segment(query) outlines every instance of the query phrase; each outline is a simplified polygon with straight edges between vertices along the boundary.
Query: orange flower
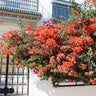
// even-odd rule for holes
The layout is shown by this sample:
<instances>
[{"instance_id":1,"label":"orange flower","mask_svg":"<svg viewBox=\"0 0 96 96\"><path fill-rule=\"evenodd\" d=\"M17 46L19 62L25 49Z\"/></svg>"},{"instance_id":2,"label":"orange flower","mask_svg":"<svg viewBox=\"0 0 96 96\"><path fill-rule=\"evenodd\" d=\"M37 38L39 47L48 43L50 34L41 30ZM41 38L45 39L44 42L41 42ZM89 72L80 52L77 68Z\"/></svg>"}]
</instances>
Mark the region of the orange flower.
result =
<instances>
[{"instance_id":1,"label":"orange flower","mask_svg":"<svg viewBox=\"0 0 96 96\"><path fill-rule=\"evenodd\" d=\"M93 44L94 42L92 37L90 36L85 36L84 40L85 38L85 42L90 43L88 44Z\"/></svg>"},{"instance_id":2,"label":"orange flower","mask_svg":"<svg viewBox=\"0 0 96 96\"><path fill-rule=\"evenodd\" d=\"M49 63L54 67L56 67L56 63L57 64L54 58L54 57L53 55L50 59Z\"/></svg>"},{"instance_id":3,"label":"orange flower","mask_svg":"<svg viewBox=\"0 0 96 96\"><path fill-rule=\"evenodd\" d=\"M42 44L41 43L40 41L34 41L34 43L38 44Z\"/></svg>"},{"instance_id":4,"label":"orange flower","mask_svg":"<svg viewBox=\"0 0 96 96\"><path fill-rule=\"evenodd\" d=\"M73 73L73 76L76 76L77 72L75 70Z\"/></svg>"},{"instance_id":5,"label":"orange flower","mask_svg":"<svg viewBox=\"0 0 96 96\"><path fill-rule=\"evenodd\" d=\"M51 69L50 72L54 72L55 71Z\"/></svg>"},{"instance_id":6,"label":"orange flower","mask_svg":"<svg viewBox=\"0 0 96 96\"><path fill-rule=\"evenodd\" d=\"M84 70L88 67L84 64L82 62L80 65L80 69L81 67L83 71Z\"/></svg>"},{"instance_id":7,"label":"orange flower","mask_svg":"<svg viewBox=\"0 0 96 96\"><path fill-rule=\"evenodd\" d=\"M40 69L41 67L42 66L38 65L34 67L37 69Z\"/></svg>"},{"instance_id":8,"label":"orange flower","mask_svg":"<svg viewBox=\"0 0 96 96\"><path fill-rule=\"evenodd\" d=\"M16 57L14 61L19 61L21 60L17 58Z\"/></svg>"},{"instance_id":9,"label":"orange flower","mask_svg":"<svg viewBox=\"0 0 96 96\"><path fill-rule=\"evenodd\" d=\"M88 28L89 28L89 32L92 34L96 32L96 23L92 23L94 24L90 24Z\"/></svg>"},{"instance_id":10,"label":"orange flower","mask_svg":"<svg viewBox=\"0 0 96 96\"><path fill-rule=\"evenodd\" d=\"M54 72L57 72L57 69L54 69Z\"/></svg>"},{"instance_id":11,"label":"orange flower","mask_svg":"<svg viewBox=\"0 0 96 96\"><path fill-rule=\"evenodd\" d=\"M88 28L87 24L86 26L85 24L82 29L83 32L88 33L89 33Z\"/></svg>"},{"instance_id":12,"label":"orange flower","mask_svg":"<svg viewBox=\"0 0 96 96\"><path fill-rule=\"evenodd\" d=\"M29 43L24 44L27 46L28 46L32 45Z\"/></svg>"},{"instance_id":13,"label":"orange flower","mask_svg":"<svg viewBox=\"0 0 96 96\"><path fill-rule=\"evenodd\" d=\"M86 51L89 47L88 43L87 45L86 43L84 47Z\"/></svg>"},{"instance_id":14,"label":"orange flower","mask_svg":"<svg viewBox=\"0 0 96 96\"><path fill-rule=\"evenodd\" d=\"M96 80L94 79L90 79L90 83L95 84L96 84Z\"/></svg>"},{"instance_id":15,"label":"orange flower","mask_svg":"<svg viewBox=\"0 0 96 96\"><path fill-rule=\"evenodd\" d=\"M70 56L70 54L67 58L66 56L66 60L67 60L72 63L75 64L76 63L76 59L75 56Z\"/></svg>"},{"instance_id":16,"label":"orange flower","mask_svg":"<svg viewBox=\"0 0 96 96\"><path fill-rule=\"evenodd\" d=\"M1 54L5 55L9 54L7 55L11 55L11 53L9 49L3 49L1 53Z\"/></svg>"},{"instance_id":17,"label":"orange flower","mask_svg":"<svg viewBox=\"0 0 96 96\"><path fill-rule=\"evenodd\" d=\"M75 36L76 37L71 37L69 41L70 45L71 44L83 45L83 41L82 38Z\"/></svg>"},{"instance_id":18,"label":"orange flower","mask_svg":"<svg viewBox=\"0 0 96 96\"><path fill-rule=\"evenodd\" d=\"M96 18L89 18L90 23L91 22L95 22L96 20Z\"/></svg>"},{"instance_id":19,"label":"orange flower","mask_svg":"<svg viewBox=\"0 0 96 96\"><path fill-rule=\"evenodd\" d=\"M68 75L71 76L76 76L77 72L75 71L73 72L68 72Z\"/></svg>"},{"instance_id":20,"label":"orange flower","mask_svg":"<svg viewBox=\"0 0 96 96\"><path fill-rule=\"evenodd\" d=\"M43 55L44 55L44 50L42 49L38 49L38 54Z\"/></svg>"},{"instance_id":21,"label":"orange flower","mask_svg":"<svg viewBox=\"0 0 96 96\"><path fill-rule=\"evenodd\" d=\"M47 45L51 47L56 48L57 44L54 39L49 38L48 40L47 38L46 45Z\"/></svg>"},{"instance_id":22,"label":"orange flower","mask_svg":"<svg viewBox=\"0 0 96 96\"><path fill-rule=\"evenodd\" d=\"M24 26L25 30L25 31L29 31L33 29L28 25L26 25Z\"/></svg>"},{"instance_id":23,"label":"orange flower","mask_svg":"<svg viewBox=\"0 0 96 96\"><path fill-rule=\"evenodd\" d=\"M61 19L65 17L64 16L60 16Z\"/></svg>"},{"instance_id":24,"label":"orange flower","mask_svg":"<svg viewBox=\"0 0 96 96\"><path fill-rule=\"evenodd\" d=\"M24 63L24 60L21 60L21 63Z\"/></svg>"},{"instance_id":25,"label":"orange flower","mask_svg":"<svg viewBox=\"0 0 96 96\"><path fill-rule=\"evenodd\" d=\"M47 71L47 67L44 67L42 68L44 73L45 72Z\"/></svg>"},{"instance_id":26,"label":"orange flower","mask_svg":"<svg viewBox=\"0 0 96 96\"><path fill-rule=\"evenodd\" d=\"M74 65L70 62L62 61L64 67L65 65L68 69L68 67L73 67Z\"/></svg>"},{"instance_id":27,"label":"orange flower","mask_svg":"<svg viewBox=\"0 0 96 96\"><path fill-rule=\"evenodd\" d=\"M71 45L66 45L64 46L65 45L61 46L60 50L64 52L69 51L67 50L71 49Z\"/></svg>"},{"instance_id":28,"label":"orange flower","mask_svg":"<svg viewBox=\"0 0 96 96\"><path fill-rule=\"evenodd\" d=\"M52 55L53 53L54 52L50 49L47 49L46 47L46 52L48 55Z\"/></svg>"},{"instance_id":29,"label":"orange flower","mask_svg":"<svg viewBox=\"0 0 96 96\"><path fill-rule=\"evenodd\" d=\"M46 69L49 69L51 65L49 64L45 66L48 68Z\"/></svg>"},{"instance_id":30,"label":"orange flower","mask_svg":"<svg viewBox=\"0 0 96 96\"><path fill-rule=\"evenodd\" d=\"M72 76L73 72L68 72L68 75L71 76Z\"/></svg>"},{"instance_id":31,"label":"orange flower","mask_svg":"<svg viewBox=\"0 0 96 96\"><path fill-rule=\"evenodd\" d=\"M0 41L0 46L3 47L3 41Z\"/></svg>"},{"instance_id":32,"label":"orange flower","mask_svg":"<svg viewBox=\"0 0 96 96\"><path fill-rule=\"evenodd\" d=\"M61 74L63 71L60 65L57 65L58 68Z\"/></svg>"},{"instance_id":33,"label":"orange flower","mask_svg":"<svg viewBox=\"0 0 96 96\"><path fill-rule=\"evenodd\" d=\"M59 52L57 56L57 61L60 62L60 59L65 59L66 58L65 54L64 54L60 52Z\"/></svg>"},{"instance_id":34,"label":"orange flower","mask_svg":"<svg viewBox=\"0 0 96 96\"><path fill-rule=\"evenodd\" d=\"M74 10L72 10L72 14L74 14L78 16L78 11Z\"/></svg>"},{"instance_id":35,"label":"orange flower","mask_svg":"<svg viewBox=\"0 0 96 96\"><path fill-rule=\"evenodd\" d=\"M32 66L35 66L36 64L36 62L34 62L33 61Z\"/></svg>"},{"instance_id":36,"label":"orange flower","mask_svg":"<svg viewBox=\"0 0 96 96\"><path fill-rule=\"evenodd\" d=\"M7 37L8 40L11 39L11 38L13 35L18 36L18 31L14 30L12 30L7 32L3 34L2 33L2 38L6 39Z\"/></svg>"},{"instance_id":37,"label":"orange flower","mask_svg":"<svg viewBox=\"0 0 96 96\"><path fill-rule=\"evenodd\" d=\"M42 74L43 73L43 69L41 67L39 70L39 74Z\"/></svg>"},{"instance_id":38,"label":"orange flower","mask_svg":"<svg viewBox=\"0 0 96 96\"><path fill-rule=\"evenodd\" d=\"M79 53L83 50L82 47L79 46L77 47L72 48L73 52L75 52Z\"/></svg>"},{"instance_id":39,"label":"orange flower","mask_svg":"<svg viewBox=\"0 0 96 96\"><path fill-rule=\"evenodd\" d=\"M18 40L20 41L17 41L17 44L22 44L22 41Z\"/></svg>"},{"instance_id":40,"label":"orange flower","mask_svg":"<svg viewBox=\"0 0 96 96\"><path fill-rule=\"evenodd\" d=\"M85 72L85 76L89 76L92 75L87 72Z\"/></svg>"},{"instance_id":41,"label":"orange flower","mask_svg":"<svg viewBox=\"0 0 96 96\"><path fill-rule=\"evenodd\" d=\"M29 50L28 52L29 54L33 54L33 50Z\"/></svg>"}]
</instances>

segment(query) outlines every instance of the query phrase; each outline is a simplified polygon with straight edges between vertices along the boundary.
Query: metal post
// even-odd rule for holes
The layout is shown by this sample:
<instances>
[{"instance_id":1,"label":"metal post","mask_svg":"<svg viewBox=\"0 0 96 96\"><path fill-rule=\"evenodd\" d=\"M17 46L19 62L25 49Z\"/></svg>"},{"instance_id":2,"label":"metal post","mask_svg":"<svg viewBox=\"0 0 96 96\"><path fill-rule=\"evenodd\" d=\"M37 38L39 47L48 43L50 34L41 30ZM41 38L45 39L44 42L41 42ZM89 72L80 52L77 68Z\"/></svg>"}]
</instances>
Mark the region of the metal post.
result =
<instances>
[{"instance_id":1,"label":"metal post","mask_svg":"<svg viewBox=\"0 0 96 96\"><path fill-rule=\"evenodd\" d=\"M9 59L9 55L7 53L7 60L6 71L6 75L5 84L5 88L6 92L5 93L4 92L5 96L7 95L7 91L8 87L7 89L8 79L8 69Z\"/></svg>"},{"instance_id":2,"label":"metal post","mask_svg":"<svg viewBox=\"0 0 96 96\"><path fill-rule=\"evenodd\" d=\"M4 88L0 88L0 93L2 93L6 96L7 96L8 93L13 93L14 91L14 89L13 88L9 88L7 87L8 81L8 69L9 59L9 55L7 53L7 59L6 68L6 72L5 83L5 87Z\"/></svg>"}]
</instances>

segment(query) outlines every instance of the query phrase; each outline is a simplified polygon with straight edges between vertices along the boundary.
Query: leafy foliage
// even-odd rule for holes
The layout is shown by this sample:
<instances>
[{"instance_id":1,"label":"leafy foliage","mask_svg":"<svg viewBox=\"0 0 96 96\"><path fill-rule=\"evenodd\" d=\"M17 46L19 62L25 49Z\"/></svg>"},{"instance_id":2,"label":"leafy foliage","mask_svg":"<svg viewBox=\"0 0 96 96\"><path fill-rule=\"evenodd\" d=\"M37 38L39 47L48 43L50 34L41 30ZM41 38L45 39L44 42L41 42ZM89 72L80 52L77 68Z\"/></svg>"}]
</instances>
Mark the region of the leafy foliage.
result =
<instances>
[{"instance_id":1,"label":"leafy foliage","mask_svg":"<svg viewBox=\"0 0 96 96\"><path fill-rule=\"evenodd\" d=\"M5 42L6 42L6 46L1 45L4 48L1 53L4 54L10 54L14 55L16 63L19 67L28 67L34 70L34 73L38 73L42 81L43 80L48 80L49 76L50 78L51 76L53 81L66 81L70 79L72 81L82 81L86 84L90 85L91 84L96 84L96 22L95 13L93 9L91 9L92 5L91 5L87 2L85 2L84 6L79 10L81 11L73 10L72 11L72 15L71 15L69 20L65 20L63 16L59 17L62 18L59 20L54 17L52 17L49 21L45 21L43 22L43 26L39 26L34 32L31 27L27 25L25 28L20 31L19 32L15 30L9 31L3 34L2 37ZM58 24L53 24L52 20L58 22ZM82 16L78 16L79 13Z\"/></svg>"}]
</instances>

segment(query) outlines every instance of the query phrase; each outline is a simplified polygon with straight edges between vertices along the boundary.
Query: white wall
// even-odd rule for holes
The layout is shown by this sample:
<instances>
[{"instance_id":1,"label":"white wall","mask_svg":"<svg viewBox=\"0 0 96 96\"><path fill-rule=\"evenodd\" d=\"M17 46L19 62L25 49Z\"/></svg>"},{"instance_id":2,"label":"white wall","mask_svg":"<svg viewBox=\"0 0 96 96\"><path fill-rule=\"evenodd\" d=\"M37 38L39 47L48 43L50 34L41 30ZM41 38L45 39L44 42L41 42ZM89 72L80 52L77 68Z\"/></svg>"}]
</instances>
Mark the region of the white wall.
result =
<instances>
[{"instance_id":1,"label":"white wall","mask_svg":"<svg viewBox=\"0 0 96 96\"><path fill-rule=\"evenodd\" d=\"M94 86L87 86L73 87L62 87L54 88L53 89L52 84L51 80L46 81L44 80L45 81L40 81L37 75L35 74L32 73L34 72L30 72L30 76L29 91L29 96L96 96L96 85Z\"/></svg>"},{"instance_id":2,"label":"white wall","mask_svg":"<svg viewBox=\"0 0 96 96\"><path fill-rule=\"evenodd\" d=\"M8 32L6 31L15 30L20 30L20 26L12 23L8 23L7 22L3 23L0 23L0 36L1 38L2 34Z\"/></svg>"}]
</instances>

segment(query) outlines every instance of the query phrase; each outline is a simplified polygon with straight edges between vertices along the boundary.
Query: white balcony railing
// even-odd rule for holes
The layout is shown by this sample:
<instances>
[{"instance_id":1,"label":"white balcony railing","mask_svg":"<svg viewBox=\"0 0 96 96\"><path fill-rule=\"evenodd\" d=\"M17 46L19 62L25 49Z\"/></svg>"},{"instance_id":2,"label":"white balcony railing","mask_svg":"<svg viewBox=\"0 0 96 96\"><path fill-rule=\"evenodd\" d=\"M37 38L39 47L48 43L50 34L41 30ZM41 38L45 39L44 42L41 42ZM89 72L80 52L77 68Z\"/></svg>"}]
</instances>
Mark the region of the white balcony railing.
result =
<instances>
[{"instance_id":1,"label":"white balcony railing","mask_svg":"<svg viewBox=\"0 0 96 96\"><path fill-rule=\"evenodd\" d=\"M34 11L38 11L38 8L39 0L0 0L0 5L9 7L13 7L17 8L30 10Z\"/></svg>"}]
</instances>

